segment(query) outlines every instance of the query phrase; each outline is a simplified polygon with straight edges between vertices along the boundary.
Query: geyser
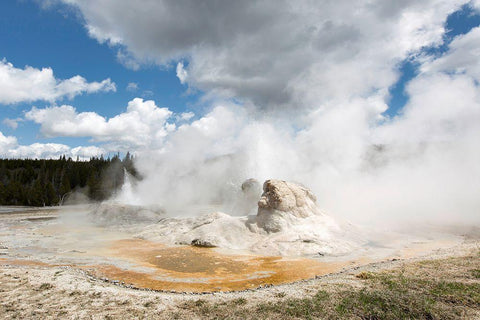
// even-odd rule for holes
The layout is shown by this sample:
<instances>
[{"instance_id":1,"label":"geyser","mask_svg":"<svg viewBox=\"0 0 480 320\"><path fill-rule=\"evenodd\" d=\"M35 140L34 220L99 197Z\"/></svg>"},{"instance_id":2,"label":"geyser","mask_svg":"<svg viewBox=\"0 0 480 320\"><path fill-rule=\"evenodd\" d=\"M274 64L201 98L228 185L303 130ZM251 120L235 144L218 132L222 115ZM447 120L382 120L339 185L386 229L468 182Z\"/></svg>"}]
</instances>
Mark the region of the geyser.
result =
<instances>
[{"instance_id":1,"label":"geyser","mask_svg":"<svg viewBox=\"0 0 480 320\"><path fill-rule=\"evenodd\" d=\"M316 205L316 198L310 190L293 183L277 180L268 180L264 183L262 196L258 204L258 212L256 220L258 226L268 232L278 232L286 230L293 224L295 224L298 220L321 214Z\"/></svg>"},{"instance_id":2,"label":"geyser","mask_svg":"<svg viewBox=\"0 0 480 320\"><path fill-rule=\"evenodd\" d=\"M175 217L165 218L147 228L136 236L142 239L159 242L169 245L179 244L212 247L219 247L225 249L245 250L259 254L268 255L300 256L305 255L336 255L348 253L362 245L363 241L359 232L349 224L338 222L318 208L316 204L316 198L310 190L295 183L278 180L267 180L263 186L263 193L258 203L257 214L241 217L233 216L220 212L214 212L189 218ZM241 185L244 192L248 185L255 189L256 182L249 180Z\"/></svg>"}]
</instances>

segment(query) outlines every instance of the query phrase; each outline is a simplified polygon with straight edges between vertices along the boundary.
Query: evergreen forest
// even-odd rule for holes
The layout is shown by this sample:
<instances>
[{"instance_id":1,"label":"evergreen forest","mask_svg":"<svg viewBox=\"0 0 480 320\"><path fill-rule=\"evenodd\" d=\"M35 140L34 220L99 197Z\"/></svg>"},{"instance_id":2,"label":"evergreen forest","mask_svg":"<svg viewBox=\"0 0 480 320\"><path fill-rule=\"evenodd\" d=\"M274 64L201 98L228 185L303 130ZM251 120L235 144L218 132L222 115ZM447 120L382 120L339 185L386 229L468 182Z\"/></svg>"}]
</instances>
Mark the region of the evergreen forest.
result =
<instances>
[{"instance_id":1,"label":"evergreen forest","mask_svg":"<svg viewBox=\"0 0 480 320\"><path fill-rule=\"evenodd\" d=\"M81 194L93 201L100 201L106 199L119 190L124 183L125 170L138 179L138 174L133 165L133 158L128 152L122 160L118 154L110 158L94 157L87 161L75 161L70 158L63 156L58 159L0 159L0 205L29 206L52 206L61 205L74 194Z\"/></svg>"}]
</instances>

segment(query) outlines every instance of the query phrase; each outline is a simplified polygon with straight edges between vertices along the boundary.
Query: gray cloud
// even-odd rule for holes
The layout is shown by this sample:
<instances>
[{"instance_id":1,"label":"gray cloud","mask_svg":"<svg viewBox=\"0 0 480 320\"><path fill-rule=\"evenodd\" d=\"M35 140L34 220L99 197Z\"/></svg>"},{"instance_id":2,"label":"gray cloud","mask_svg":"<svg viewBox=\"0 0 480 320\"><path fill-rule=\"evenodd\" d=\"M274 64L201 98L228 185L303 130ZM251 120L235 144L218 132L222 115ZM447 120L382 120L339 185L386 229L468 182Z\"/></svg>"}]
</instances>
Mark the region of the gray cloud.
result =
<instances>
[{"instance_id":1,"label":"gray cloud","mask_svg":"<svg viewBox=\"0 0 480 320\"><path fill-rule=\"evenodd\" d=\"M191 0L171 1L83 0L63 0L78 7L84 15L90 35L100 40L123 45L140 61L155 61L159 64L168 64L183 59L189 60L187 71L189 85L221 96L241 98L251 101L262 108L287 106L292 107L318 106L328 101L364 95L373 90L386 90L396 79L396 64L424 46L441 43L444 21L448 14L459 8L467 0L389 1L321 1L301 0L293 2L287 1L199 1Z\"/></svg>"}]
</instances>

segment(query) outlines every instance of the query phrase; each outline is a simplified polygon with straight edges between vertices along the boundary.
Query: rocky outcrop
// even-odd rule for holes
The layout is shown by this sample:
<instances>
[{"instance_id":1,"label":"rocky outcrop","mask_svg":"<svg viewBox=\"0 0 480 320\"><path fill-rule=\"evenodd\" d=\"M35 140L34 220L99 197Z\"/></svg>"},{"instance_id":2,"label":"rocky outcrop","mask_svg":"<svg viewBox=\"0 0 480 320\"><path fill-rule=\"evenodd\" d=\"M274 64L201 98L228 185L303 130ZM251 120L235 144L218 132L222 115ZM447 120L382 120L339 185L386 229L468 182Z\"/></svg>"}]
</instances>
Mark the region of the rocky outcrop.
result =
<instances>
[{"instance_id":1,"label":"rocky outcrop","mask_svg":"<svg viewBox=\"0 0 480 320\"><path fill-rule=\"evenodd\" d=\"M257 225L268 232L280 232L299 219L302 219L316 215L322 214L316 205L316 198L310 190L300 185L282 180L266 180L263 186L263 193L259 202L258 201Z\"/></svg>"},{"instance_id":2,"label":"rocky outcrop","mask_svg":"<svg viewBox=\"0 0 480 320\"><path fill-rule=\"evenodd\" d=\"M169 244L175 244L190 245L200 247L216 247L236 249L242 249L245 244L245 236L248 232L244 219L237 217L233 217L224 213L218 212L214 212L198 216L186 218L166 218L162 219L156 224L146 227L142 232L136 236L139 238L156 241Z\"/></svg>"},{"instance_id":3,"label":"rocky outcrop","mask_svg":"<svg viewBox=\"0 0 480 320\"><path fill-rule=\"evenodd\" d=\"M201 239L194 239L193 241L192 239L191 245L193 246L207 248L213 248L217 246L213 244L209 241Z\"/></svg>"}]
</instances>

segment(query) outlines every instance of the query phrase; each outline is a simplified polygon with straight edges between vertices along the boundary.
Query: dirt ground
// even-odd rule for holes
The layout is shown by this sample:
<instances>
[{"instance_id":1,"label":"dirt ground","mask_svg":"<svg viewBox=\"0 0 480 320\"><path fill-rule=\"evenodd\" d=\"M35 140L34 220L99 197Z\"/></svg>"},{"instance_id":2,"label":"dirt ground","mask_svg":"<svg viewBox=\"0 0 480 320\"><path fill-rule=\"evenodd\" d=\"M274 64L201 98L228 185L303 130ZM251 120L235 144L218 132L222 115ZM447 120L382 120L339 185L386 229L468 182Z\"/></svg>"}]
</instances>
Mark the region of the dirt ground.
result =
<instances>
[{"instance_id":1,"label":"dirt ground","mask_svg":"<svg viewBox=\"0 0 480 320\"><path fill-rule=\"evenodd\" d=\"M28 250L33 249L39 234L55 243L58 238L48 232L48 222L56 217L56 212L50 209L34 213L26 209L8 215L0 211L1 236L10 240L9 245L25 245L22 250L14 250L0 241L0 318L7 319L206 319L216 318L249 319L266 318L284 319L313 318L337 319L350 318L357 319L366 318L379 319L398 318L453 319L460 318L471 319L480 318L480 232L476 228L462 235L460 241L451 242L442 247L443 243L414 246L394 257L382 258L369 262L347 264L326 274L322 273L311 279L290 283L232 292L215 292L203 294L162 292L145 289L128 288L120 282L94 277L88 269L78 264L53 264L41 259L33 259ZM47 258L61 251L46 251L44 246L40 251ZM78 252L68 252L68 257L82 255ZM21 242L28 238L28 242Z\"/></svg>"}]
</instances>

